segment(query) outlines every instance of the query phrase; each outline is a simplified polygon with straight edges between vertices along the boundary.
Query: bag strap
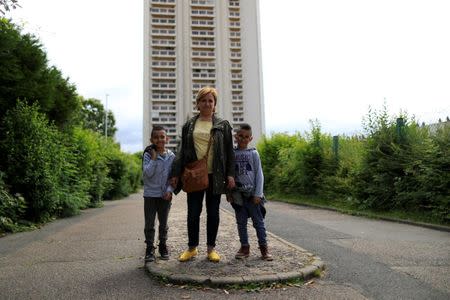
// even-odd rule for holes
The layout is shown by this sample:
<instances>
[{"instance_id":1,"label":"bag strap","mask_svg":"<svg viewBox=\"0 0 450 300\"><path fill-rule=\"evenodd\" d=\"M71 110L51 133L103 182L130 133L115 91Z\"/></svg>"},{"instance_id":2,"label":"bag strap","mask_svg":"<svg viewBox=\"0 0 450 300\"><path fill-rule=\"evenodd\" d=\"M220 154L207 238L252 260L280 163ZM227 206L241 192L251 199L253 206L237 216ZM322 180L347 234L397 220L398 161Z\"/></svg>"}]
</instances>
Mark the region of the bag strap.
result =
<instances>
[{"instance_id":1,"label":"bag strap","mask_svg":"<svg viewBox=\"0 0 450 300\"><path fill-rule=\"evenodd\" d=\"M203 157L207 162L208 160L209 153L213 138L213 136L211 133L210 136L207 149L205 156Z\"/></svg>"}]
</instances>

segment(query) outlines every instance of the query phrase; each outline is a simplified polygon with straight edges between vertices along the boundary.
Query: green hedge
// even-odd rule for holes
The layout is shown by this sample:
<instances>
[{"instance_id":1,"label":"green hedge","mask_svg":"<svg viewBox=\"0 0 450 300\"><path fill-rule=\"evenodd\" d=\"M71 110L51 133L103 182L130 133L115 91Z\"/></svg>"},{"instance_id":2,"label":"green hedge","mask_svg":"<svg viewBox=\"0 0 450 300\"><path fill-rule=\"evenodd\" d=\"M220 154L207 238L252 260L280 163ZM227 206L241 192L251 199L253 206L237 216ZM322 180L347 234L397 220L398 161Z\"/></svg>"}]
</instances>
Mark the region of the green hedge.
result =
<instances>
[{"instance_id":1,"label":"green hedge","mask_svg":"<svg viewBox=\"0 0 450 300\"><path fill-rule=\"evenodd\" d=\"M62 132L49 122L45 115L40 112L37 104L29 105L22 101L18 101L16 107L7 111L1 126L3 137L0 141L0 150L4 158L1 165L3 169L0 187L2 198L2 203L0 207L0 217L3 224L12 224L21 218L35 222L44 222L56 216L70 216L78 213L81 208L100 206L103 199L116 199L134 192L140 187L142 174L140 159L135 155L121 152L119 145L110 138L106 138L90 130L77 127ZM11 230L11 226L2 224L1 231ZM19 197L10 196L16 194L23 195Z\"/></svg>"},{"instance_id":2,"label":"green hedge","mask_svg":"<svg viewBox=\"0 0 450 300\"><path fill-rule=\"evenodd\" d=\"M363 124L367 133L363 136L340 136L336 154L333 150L333 138L329 135L321 133L318 122L311 122L312 130L303 135L275 134L270 137L264 137L258 145L266 180L265 188L268 194L278 194L305 196L318 196L326 200L346 202L357 208L385 211L390 210L401 210L431 214L438 220L445 223L450 221L450 126L444 126L431 132L428 126L422 127L417 125L415 120L405 115L390 117L385 109L380 112L370 111Z\"/></svg>"}]
</instances>

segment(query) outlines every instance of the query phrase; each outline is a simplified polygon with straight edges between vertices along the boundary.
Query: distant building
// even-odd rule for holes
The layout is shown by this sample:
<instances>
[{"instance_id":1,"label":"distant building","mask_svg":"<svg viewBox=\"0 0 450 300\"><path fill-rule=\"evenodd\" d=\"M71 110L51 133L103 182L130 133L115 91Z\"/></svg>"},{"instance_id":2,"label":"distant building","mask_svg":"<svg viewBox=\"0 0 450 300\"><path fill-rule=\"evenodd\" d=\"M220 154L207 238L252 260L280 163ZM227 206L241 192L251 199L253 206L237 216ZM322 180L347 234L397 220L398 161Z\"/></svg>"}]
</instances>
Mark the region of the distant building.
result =
<instances>
[{"instance_id":1,"label":"distant building","mask_svg":"<svg viewBox=\"0 0 450 300\"><path fill-rule=\"evenodd\" d=\"M448 116L446 120L447 121L442 121L440 118L438 123L434 123L427 125L431 134L435 134L439 129L443 129L445 127L450 127L450 120Z\"/></svg>"},{"instance_id":2,"label":"distant building","mask_svg":"<svg viewBox=\"0 0 450 300\"><path fill-rule=\"evenodd\" d=\"M216 111L219 116L228 120L235 127L243 122L250 123L253 128L254 141L258 139L265 131L260 42L259 9L259 0L144 0L144 62L143 137L144 145L148 144L150 132L153 125L161 125L167 128L171 140L169 146L172 150L177 146L181 133L181 128L187 118L197 113L195 106L195 95L200 88L208 85L218 89L219 97Z\"/></svg>"}]
</instances>

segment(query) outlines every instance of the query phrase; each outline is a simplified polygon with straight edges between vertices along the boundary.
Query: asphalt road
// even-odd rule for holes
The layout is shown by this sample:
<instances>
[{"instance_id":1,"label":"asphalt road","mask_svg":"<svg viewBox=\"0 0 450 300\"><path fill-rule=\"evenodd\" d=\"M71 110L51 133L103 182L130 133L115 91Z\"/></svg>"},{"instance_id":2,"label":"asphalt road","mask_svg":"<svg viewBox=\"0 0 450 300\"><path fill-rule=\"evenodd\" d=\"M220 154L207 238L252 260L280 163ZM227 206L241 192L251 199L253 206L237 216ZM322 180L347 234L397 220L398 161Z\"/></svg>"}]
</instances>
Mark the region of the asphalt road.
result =
<instances>
[{"instance_id":1,"label":"asphalt road","mask_svg":"<svg viewBox=\"0 0 450 300\"><path fill-rule=\"evenodd\" d=\"M144 244L143 239L143 203L141 194L135 194L123 200L106 202L103 208L85 210L80 216L55 221L37 230L15 234L0 238L0 299L208 299L215 298L240 299L449 299L449 268L450 238L448 233L406 225L355 218L327 211L304 208L272 202L268 204L267 224L270 231L322 257L328 267L324 277L301 287L290 287L249 293L245 291L176 287L157 282L148 277L143 267ZM185 201L184 195L175 197L173 205L178 201ZM169 231L169 237L178 233ZM220 240L217 248L220 252Z\"/></svg>"},{"instance_id":2,"label":"asphalt road","mask_svg":"<svg viewBox=\"0 0 450 300\"><path fill-rule=\"evenodd\" d=\"M375 299L450 299L450 233L415 226L351 216L331 211L291 205L273 201L267 204L268 214L266 218L267 226L269 231L320 256L327 266L326 276L321 280L324 285L331 284L347 287L357 292L364 297Z\"/></svg>"}]
</instances>

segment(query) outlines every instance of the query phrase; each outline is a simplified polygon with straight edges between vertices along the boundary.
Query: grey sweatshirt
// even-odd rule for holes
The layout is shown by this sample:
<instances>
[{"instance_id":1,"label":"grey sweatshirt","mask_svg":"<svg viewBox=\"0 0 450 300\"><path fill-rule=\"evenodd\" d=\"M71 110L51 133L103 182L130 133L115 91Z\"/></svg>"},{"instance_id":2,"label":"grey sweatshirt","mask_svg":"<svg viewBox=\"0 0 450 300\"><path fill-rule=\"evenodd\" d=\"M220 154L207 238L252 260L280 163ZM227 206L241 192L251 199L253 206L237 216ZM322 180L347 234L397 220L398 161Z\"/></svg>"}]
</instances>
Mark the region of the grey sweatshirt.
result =
<instances>
[{"instance_id":1,"label":"grey sweatshirt","mask_svg":"<svg viewBox=\"0 0 450 300\"><path fill-rule=\"evenodd\" d=\"M151 159L151 155L147 152L144 153L143 162L143 171L144 193L143 197L161 197L167 192L173 192L173 189L169 183L168 180L169 175L175 155L171 150L167 150L166 154L162 156L158 153L156 161Z\"/></svg>"},{"instance_id":2,"label":"grey sweatshirt","mask_svg":"<svg viewBox=\"0 0 450 300\"><path fill-rule=\"evenodd\" d=\"M264 178L262 169L261 162L258 152L255 148L242 149L234 148L235 158L235 178L236 184L238 188L242 188L253 191L253 196L259 197L263 197L263 190Z\"/></svg>"}]
</instances>

